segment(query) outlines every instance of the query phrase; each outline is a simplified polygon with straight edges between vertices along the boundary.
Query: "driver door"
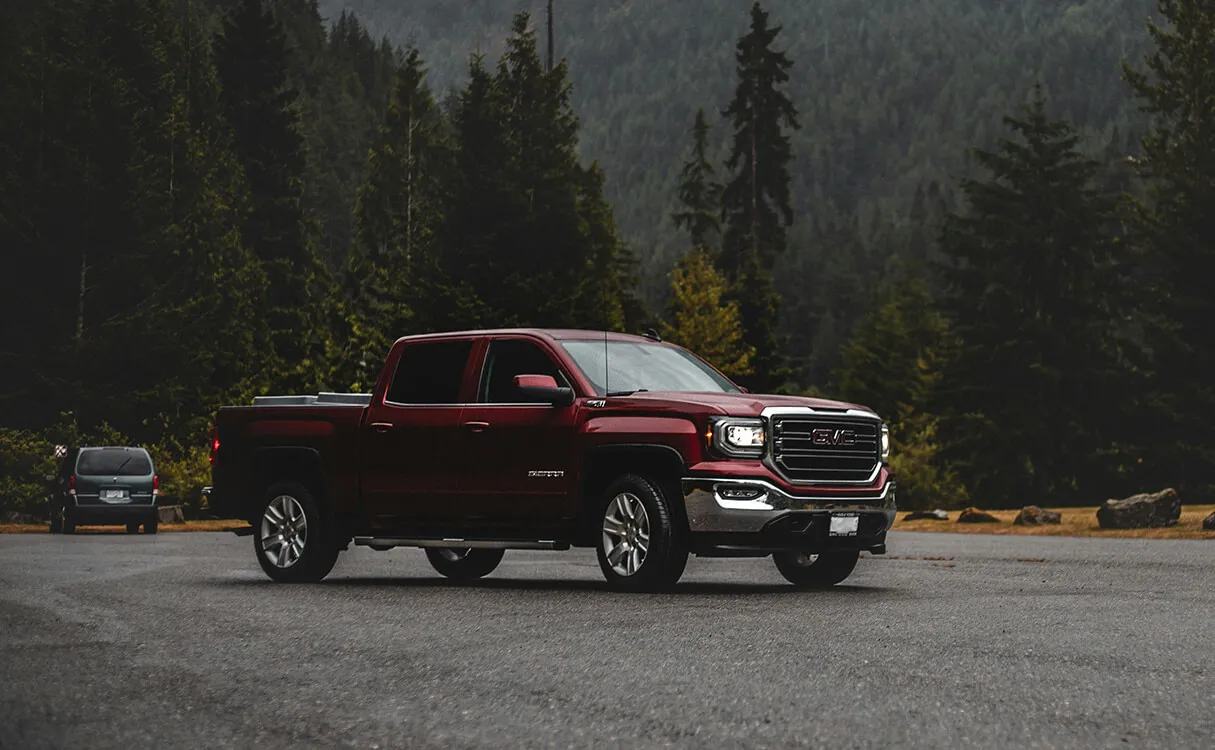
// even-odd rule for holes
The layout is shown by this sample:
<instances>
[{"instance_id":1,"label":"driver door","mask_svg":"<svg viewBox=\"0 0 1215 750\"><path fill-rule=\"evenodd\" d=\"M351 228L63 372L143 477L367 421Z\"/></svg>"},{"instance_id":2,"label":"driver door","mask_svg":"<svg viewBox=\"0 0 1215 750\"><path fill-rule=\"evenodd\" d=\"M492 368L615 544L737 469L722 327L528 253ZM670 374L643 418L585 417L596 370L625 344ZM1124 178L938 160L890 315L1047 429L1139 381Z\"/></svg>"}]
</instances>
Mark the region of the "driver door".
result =
<instances>
[{"instance_id":1,"label":"driver door","mask_svg":"<svg viewBox=\"0 0 1215 750\"><path fill-rule=\"evenodd\" d=\"M515 389L514 378L519 375L550 375L562 386L572 387L572 379L556 364L556 360L537 340L525 338L492 338L486 348L475 403L467 405L461 419L467 430L465 438L468 471L464 487L469 505L477 517L491 523L517 523L539 527L573 517L576 511L575 459L578 403L562 407L526 402Z\"/></svg>"}]
</instances>

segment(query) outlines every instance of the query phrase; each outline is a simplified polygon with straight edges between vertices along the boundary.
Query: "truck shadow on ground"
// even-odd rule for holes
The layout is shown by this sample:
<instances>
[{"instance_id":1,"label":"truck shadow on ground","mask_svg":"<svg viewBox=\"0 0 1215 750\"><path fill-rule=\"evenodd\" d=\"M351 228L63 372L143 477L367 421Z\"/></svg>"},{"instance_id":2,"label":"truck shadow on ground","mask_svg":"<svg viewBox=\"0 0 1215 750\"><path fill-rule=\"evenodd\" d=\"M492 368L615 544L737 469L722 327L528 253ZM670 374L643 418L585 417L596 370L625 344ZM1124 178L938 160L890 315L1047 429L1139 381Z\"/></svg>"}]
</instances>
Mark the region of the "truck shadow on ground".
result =
<instances>
[{"instance_id":1,"label":"truck shadow on ground","mask_svg":"<svg viewBox=\"0 0 1215 750\"><path fill-rule=\"evenodd\" d=\"M377 576L373 577L335 577L311 586L333 589L349 588L354 589L372 588L393 589L438 589L486 591L550 592L577 592L637 596L770 594L779 595L858 596L888 594L895 590L878 586L839 585L826 589L801 589L789 584L699 581L682 582L671 588L655 592L624 592L611 588L605 581L558 579L483 579L471 582L456 582L442 578ZM265 579L213 580L214 585L225 587L287 587L293 584L281 584Z\"/></svg>"}]
</instances>

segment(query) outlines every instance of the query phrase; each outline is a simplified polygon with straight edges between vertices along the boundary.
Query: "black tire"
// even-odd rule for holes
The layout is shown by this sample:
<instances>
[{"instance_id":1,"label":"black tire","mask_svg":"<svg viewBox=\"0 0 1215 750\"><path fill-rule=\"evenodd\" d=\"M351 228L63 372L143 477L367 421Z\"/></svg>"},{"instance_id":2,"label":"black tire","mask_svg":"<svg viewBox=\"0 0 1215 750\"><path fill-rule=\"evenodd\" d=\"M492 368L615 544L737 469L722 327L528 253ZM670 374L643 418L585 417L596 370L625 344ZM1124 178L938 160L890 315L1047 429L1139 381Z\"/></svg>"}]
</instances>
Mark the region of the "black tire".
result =
<instances>
[{"instance_id":1,"label":"black tire","mask_svg":"<svg viewBox=\"0 0 1215 750\"><path fill-rule=\"evenodd\" d=\"M688 536L670 499L658 483L639 475L624 475L615 480L608 488L599 506L597 529L597 555L603 575L612 587L623 590L651 591L673 586L685 571L689 551ZM644 514L636 513L636 501L640 501ZM642 537L648 530L648 542Z\"/></svg>"},{"instance_id":2,"label":"black tire","mask_svg":"<svg viewBox=\"0 0 1215 750\"><path fill-rule=\"evenodd\" d=\"M143 523L143 534L158 534L158 518L154 518Z\"/></svg>"},{"instance_id":3,"label":"black tire","mask_svg":"<svg viewBox=\"0 0 1215 750\"><path fill-rule=\"evenodd\" d=\"M126 533L131 534L135 534L139 532L140 528L140 524L136 523L127 523L126 526Z\"/></svg>"},{"instance_id":4,"label":"black tire","mask_svg":"<svg viewBox=\"0 0 1215 750\"><path fill-rule=\"evenodd\" d=\"M270 486L259 506L259 519L253 524L255 532L252 536L257 558L263 570L272 580L285 583L299 583L318 582L324 579L334 567L341 545L336 542L333 531L320 505L307 488L297 483L287 482ZM283 507L303 516L303 525L276 522L270 508L273 503L279 516L283 516ZM288 527L294 531L281 537L275 534L275 529Z\"/></svg>"},{"instance_id":5,"label":"black tire","mask_svg":"<svg viewBox=\"0 0 1215 750\"><path fill-rule=\"evenodd\" d=\"M779 571L790 583L803 588L829 588L842 582L851 575L859 559L859 551L842 551L823 553L815 556L795 551L781 551L773 554L773 559Z\"/></svg>"},{"instance_id":6,"label":"black tire","mask_svg":"<svg viewBox=\"0 0 1215 750\"><path fill-rule=\"evenodd\" d=\"M457 581L472 581L490 574L497 568L504 556L504 549L426 548L425 553L432 567L444 577Z\"/></svg>"}]
</instances>

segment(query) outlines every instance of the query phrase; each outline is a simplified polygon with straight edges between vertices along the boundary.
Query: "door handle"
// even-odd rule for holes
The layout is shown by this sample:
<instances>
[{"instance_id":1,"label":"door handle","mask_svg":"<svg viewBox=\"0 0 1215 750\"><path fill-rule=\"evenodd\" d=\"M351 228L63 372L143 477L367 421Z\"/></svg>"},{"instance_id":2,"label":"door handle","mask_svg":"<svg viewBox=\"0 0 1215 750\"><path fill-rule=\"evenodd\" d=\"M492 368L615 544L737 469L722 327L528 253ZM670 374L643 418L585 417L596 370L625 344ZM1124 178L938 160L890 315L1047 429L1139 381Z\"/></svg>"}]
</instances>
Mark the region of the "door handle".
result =
<instances>
[{"instance_id":1,"label":"door handle","mask_svg":"<svg viewBox=\"0 0 1215 750\"><path fill-rule=\"evenodd\" d=\"M464 426L474 433L479 433L484 431L490 426L488 422L474 421L464 423Z\"/></svg>"},{"instance_id":2,"label":"door handle","mask_svg":"<svg viewBox=\"0 0 1215 750\"><path fill-rule=\"evenodd\" d=\"M386 433L392 430L393 426L391 423L376 422L378 423L372 423L371 426L374 431L378 433Z\"/></svg>"}]
</instances>

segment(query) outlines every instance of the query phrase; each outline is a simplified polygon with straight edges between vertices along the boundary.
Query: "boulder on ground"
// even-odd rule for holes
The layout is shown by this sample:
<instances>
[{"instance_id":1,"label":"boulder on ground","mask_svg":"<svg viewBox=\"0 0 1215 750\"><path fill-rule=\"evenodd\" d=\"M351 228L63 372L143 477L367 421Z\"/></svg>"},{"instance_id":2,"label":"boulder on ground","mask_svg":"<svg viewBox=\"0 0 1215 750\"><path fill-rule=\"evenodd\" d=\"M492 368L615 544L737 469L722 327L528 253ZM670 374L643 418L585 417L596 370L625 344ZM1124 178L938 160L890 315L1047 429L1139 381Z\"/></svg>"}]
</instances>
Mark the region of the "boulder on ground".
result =
<instances>
[{"instance_id":1,"label":"boulder on ground","mask_svg":"<svg viewBox=\"0 0 1215 750\"><path fill-rule=\"evenodd\" d=\"M1156 493L1143 493L1119 500L1109 499L1097 510L1097 519L1100 528L1111 529L1128 529L1172 526L1177 524L1181 514L1181 503L1178 493L1173 489L1169 488Z\"/></svg>"},{"instance_id":2,"label":"boulder on ground","mask_svg":"<svg viewBox=\"0 0 1215 750\"><path fill-rule=\"evenodd\" d=\"M5 511L0 517L0 523L7 524L17 524L34 525L44 523L44 520L30 514L13 511Z\"/></svg>"},{"instance_id":3,"label":"boulder on ground","mask_svg":"<svg viewBox=\"0 0 1215 750\"><path fill-rule=\"evenodd\" d=\"M183 512L181 506L162 506L158 508L158 518L160 524L183 524L185 521Z\"/></svg>"},{"instance_id":4,"label":"boulder on ground","mask_svg":"<svg viewBox=\"0 0 1215 750\"><path fill-rule=\"evenodd\" d=\"M995 516L991 514L976 508L971 507L962 511L958 519L958 523L998 523L999 519Z\"/></svg>"},{"instance_id":5,"label":"boulder on ground","mask_svg":"<svg viewBox=\"0 0 1215 750\"><path fill-rule=\"evenodd\" d=\"M944 510L938 508L933 510L918 510L910 512L904 517L903 521L930 520L948 521L948 513Z\"/></svg>"},{"instance_id":6,"label":"boulder on ground","mask_svg":"<svg viewBox=\"0 0 1215 750\"><path fill-rule=\"evenodd\" d=\"M1032 505L1023 508L1014 521L1014 524L1023 526L1034 525L1057 524L1061 524L1061 513L1044 509L1038 506Z\"/></svg>"},{"instance_id":7,"label":"boulder on ground","mask_svg":"<svg viewBox=\"0 0 1215 750\"><path fill-rule=\"evenodd\" d=\"M1202 528L1205 530L1210 530L1215 531L1215 512L1213 512L1205 518L1202 523Z\"/></svg>"}]
</instances>

